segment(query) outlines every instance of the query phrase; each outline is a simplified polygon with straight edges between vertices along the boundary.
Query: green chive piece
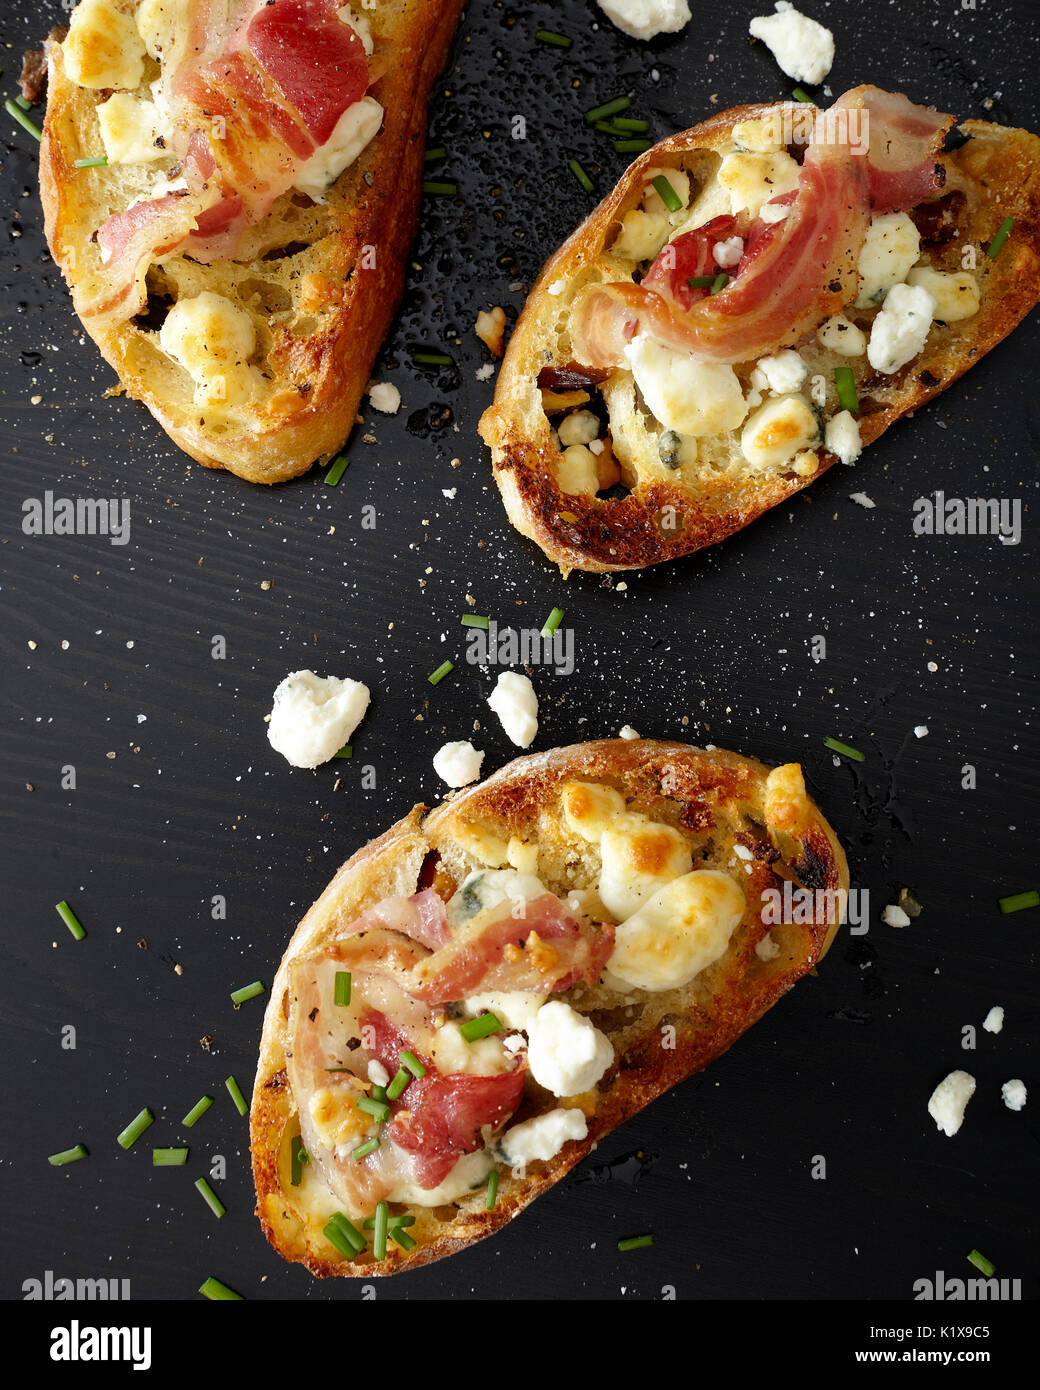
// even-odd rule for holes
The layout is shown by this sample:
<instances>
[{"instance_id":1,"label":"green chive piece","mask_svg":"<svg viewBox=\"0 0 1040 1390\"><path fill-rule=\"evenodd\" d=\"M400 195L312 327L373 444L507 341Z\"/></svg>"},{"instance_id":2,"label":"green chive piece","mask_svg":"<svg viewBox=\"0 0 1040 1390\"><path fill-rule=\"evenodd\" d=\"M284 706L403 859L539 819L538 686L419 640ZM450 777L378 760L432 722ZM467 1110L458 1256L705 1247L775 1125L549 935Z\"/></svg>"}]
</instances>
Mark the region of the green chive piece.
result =
<instances>
[{"instance_id":1,"label":"green chive piece","mask_svg":"<svg viewBox=\"0 0 1040 1390\"><path fill-rule=\"evenodd\" d=\"M384 1102L386 1101L386 1091L385 1087L373 1083L371 1095L373 1100Z\"/></svg>"},{"instance_id":2,"label":"green chive piece","mask_svg":"<svg viewBox=\"0 0 1040 1390\"><path fill-rule=\"evenodd\" d=\"M622 138L614 141L615 152L620 154L631 153L641 153L652 147L653 142L649 139L629 138Z\"/></svg>"},{"instance_id":3,"label":"green chive piece","mask_svg":"<svg viewBox=\"0 0 1040 1390\"><path fill-rule=\"evenodd\" d=\"M331 1224L334 1224L355 1251L364 1250L366 1243L365 1238L353 1223L341 1212L335 1212L331 1218Z\"/></svg>"},{"instance_id":4,"label":"green chive piece","mask_svg":"<svg viewBox=\"0 0 1040 1390\"><path fill-rule=\"evenodd\" d=\"M710 295L714 295L724 288L729 282L729 275L723 271L716 276L711 284Z\"/></svg>"},{"instance_id":5,"label":"green chive piece","mask_svg":"<svg viewBox=\"0 0 1040 1390\"><path fill-rule=\"evenodd\" d=\"M622 1252L640 1248L644 1248L654 1245L655 1236L651 1233L642 1235L619 1239L618 1244L618 1250Z\"/></svg>"},{"instance_id":6,"label":"green chive piece","mask_svg":"<svg viewBox=\"0 0 1040 1390\"><path fill-rule=\"evenodd\" d=\"M372 1097L366 1096L359 1099L357 1103L357 1108L372 1116L380 1123L385 1123L389 1118L390 1112L388 1104L384 1101L380 1101Z\"/></svg>"},{"instance_id":7,"label":"green chive piece","mask_svg":"<svg viewBox=\"0 0 1040 1390\"><path fill-rule=\"evenodd\" d=\"M809 104L815 104L814 98L804 91L803 87L797 86L792 91L793 96L797 101Z\"/></svg>"},{"instance_id":8,"label":"green chive piece","mask_svg":"<svg viewBox=\"0 0 1040 1390\"><path fill-rule=\"evenodd\" d=\"M63 900L56 905L56 910L68 928L74 939L78 941L84 939L87 933L66 901Z\"/></svg>"},{"instance_id":9,"label":"green chive piece","mask_svg":"<svg viewBox=\"0 0 1040 1390\"><path fill-rule=\"evenodd\" d=\"M840 741L829 736L823 739L824 745L833 751L842 754L860 762L865 761L865 754Z\"/></svg>"},{"instance_id":10,"label":"green chive piece","mask_svg":"<svg viewBox=\"0 0 1040 1390\"><path fill-rule=\"evenodd\" d=\"M679 213L683 204L683 200L672 186L672 179L667 178L665 174L659 174L650 180L658 192L658 197L670 213Z\"/></svg>"},{"instance_id":11,"label":"green chive piece","mask_svg":"<svg viewBox=\"0 0 1040 1390\"><path fill-rule=\"evenodd\" d=\"M485 1209L490 1211L494 1209L497 1201L497 1197L499 1177L499 1173L497 1167L490 1172L488 1180L485 1202Z\"/></svg>"},{"instance_id":12,"label":"green chive piece","mask_svg":"<svg viewBox=\"0 0 1040 1390\"><path fill-rule=\"evenodd\" d=\"M453 664L450 660L445 660L442 664L435 669L428 677L429 683L435 686L447 675L454 669Z\"/></svg>"},{"instance_id":13,"label":"green chive piece","mask_svg":"<svg viewBox=\"0 0 1040 1390\"><path fill-rule=\"evenodd\" d=\"M26 116L24 111L13 101L7 99L4 104L6 110L14 119L21 126L38 141L42 141L42 131Z\"/></svg>"},{"instance_id":14,"label":"green chive piece","mask_svg":"<svg viewBox=\"0 0 1040 1390\"><path fill-rule=\"evenodd\" d=\"M380 1147L380 1141L378 1137L374 1137L369 1140L352 1151L352 1158L356 1161L360 1161Z\"/></svg>"},{"instance_id":15,"label":"green chive piece","mask_svg":"<svg viewBox=\"0 0 1040 1390\"><path fill-rule=\"evenodd\" d=\"M107 166L108 162L108 155L89 158L74 160L75 167L81 169Z\"/></svg>"},{"instance_id":16,"label":"green chive piece","mask_svg":"<svg viewBox=\"0 0 1040 1390\"><path fill-rule=\"evenodd\" d=\"M48 1163L52 1166L63 1166L88 1156L88 1150L81 1142L72 1148L48 1156Z\"/></svg>"},{"instance_id":17,"label":"green chive piece","mask_svg":"<svg viewBox=\"0 0 1040 1390\"><path fill-rule=\"evenodd\" d=\"M391 1231L396 1228L412 1226L415 1222L416 1218L412 1213L405 1213L394 1216L390 1216L388 1220L388 1230ZM374 1228L375 1218L374 1216L365 1219L363 1223L365 1229L370 1229Z\"/></svg>"},{"instance_id":18,"label":"green chive piece","mask_svg":"<svg viewBox=\"0 0 1040 1390\"><path fill-rule=\"evenodd\" d=\"M972 1249L967 1256L968 1261L981 1271L987 1278L994 1275L996 1267L988 1258L983 1255L976 1249Z\"/></svg>"},{"instance_id":19,"label":"green chive piece","mask_svg":"<svg viewBox=\"0 0 1040 1390\"><path fill-rule=\"evenodd\" d=\"M403 1250L409 1251L415 1248L417 1242L404 1229L397 1227L389 1231L390 1238L394 1240Z\"/></svg>"},{"instance_id":20,"label":"green chive piece","mask_svg":"<svg viewBox=\"0 0 1040 1390\"><path fill-rule=\"evenodd\" d=\"M173 1147L171 1148L153 1148L153 1166L184 1166L187 1161L190 1150L186 1147Z\"/></svg>"},{"instance_id":21,"label":"green chive piece","mask_svg":"<svg viewBox=\"0 0 1040 1390\"><path fill-rule=\"evenodd\" d=\"M234 1004L238 1005L264 993L265 987L261 981L256 981L248 985L240 988L232 992L230 996Z\"/></svg>"},{"instance_id":22,"label":"green chive piece","mask_svg":"<svg viewBox=\"0 0 1040 1390\"><path fill-rule=\"evenodd\" d=\"M859 409L858 394L854 374L851 368L841 366L835 368L834 373L835 381L839 402L842 408L853 413L858 413Z\"/></svg>"},{"instance_id":23,"label":"green chive piece","mask_svg":"<svg viewBox=\"0 0 1040 1390\"><path fill-rule=\"evenodd\" d=\"M540 28L535 35L536 40L552 46L563 48L570 48L572 45L572 39L564 35Z\"/></svg>"},{"instance_id":24,"label":"green chive piece","mask_svg":"<svg viewBox=\"0 0 1040 1390\"><path fill-rule=\"evenodd\" d=\"M605 133L617 138L623 137L626 133L623 127L613 121L600 121L596 122L593 128L600 133Z\"/></svg>"},{"instance_id":25,"label":"green chive piece","mask_svg":"<svg viewBox=\"0 0 1040 1390\"><path fill-rule=\"evenodd\" d=\"M404 1067L418 1080L427 1074L427 1070L412 1051L406 1049L401 1052L399 1058L400 1064Z\"/></svg>"},{"instance_id":26,"label":"green chive piece","mask_svg":"<svg viewBox=\"0 0 1040 1390\"><path fill-rule=\"evenodd\" d=\"M542 627L541 632L541 636L551 636L557 631L564 617L565 610L559 607L554 607Z\"/></svg>"},{"instance_id":27,"label":"green chive piece","mask_svg":"<svg viewBox=\"0 0 1040 1390\"><path fill-rule=\"evenodd\" d=\"M344 456L339 456L329 467L325 475L324 481L327 486L336 486L342 477L349 464L349 460Z\"/></svg>"},{"instance_id":28,"label":"green chive piece","mask_svg":"<svg viewBox=\"0 0 1040 1390\"><path fill-rule=\"evenodd\" d=\"M205 1112L209 1109L213 1102L212 1097L204 1095L192 1108L182 1120L182 1126L192 1128Z\"/></svg>"},{"instance_id":29,"label":"green chive piece","mask_svg":"<svg viewBox=\"0 0 1040 1390\"><path fill-rule=\"evenodd\" d=\"M715 277L711 275L687 277L687 284L694 289L710 289L714 283Z\"/></svg>"},{"instance_id":30,"label":"green chive piece","mask_svg":"<svg viewBox=\"0 0 1040 1390\"><path fill-rule=\"evenodd\" d=\"M233 1075L231 1075L225 1079L225 1085L240 1115L245 1116L248 1112L248 1105L245 1099L237 1081Z\"/></svg>"},{"instance_id":31,"label":"green chive piece","mask_svg":"<svg viewBox=\"0 0 1040 1390\"><path fill-rule=\"evenodd\" d=\"M628 109L631 104L630 99L626 97L618 97L600 106L593 108L585 113L586 122L593 125Z\"/></svg>"},{"instance_id":32,"label":"green chive piece","mask_svg":"<svg viewBox=\"0 0 1040 1390\"><path fill-rule=\"evenodd\" d=\"M225 1213L226 1209L205 1177L195 1180L194 1186L206 1202L217 1218L221 1218Z\"/></svg>"},{"instance_id":33,"label":"green chive piece","mask_svg":"<svg viewBox=\"0 0 1040 1390\"><path fill-rule=\"evenodd\" d=\"M992 259L996 259L1004 245L1014 225L1014 218L1009 216L1004 219L993 240L986 249L987 255Z\"/></svg>"},{"instance_id":34,"label":"green chive piece","mask_svg":"<svg viewBox=\"0 0 1040 1390\"><path fill-rule=\"evenodd\" d=\"M333 1218L328 1222L323 1231L325 1238L348 1260L352 1260L363 1246L355 1246Z\"/></svg>"},{"instance_id":35,"label":"green chive piece","mask_svg":"<svg viewBox=\"0 0 1040 1390\"><path fill-rule=\"evenodd\" d=\"M374 1257L378 1260L383 1260L386 1256L386 1251L388 1228L388 1204L384 1201L380 1201L376 1206L374 1223L373 1250Z\"/></svg>"},{"instance_id":36,"label":"green chive piece","mask_svg":"<svg viewBox=\"0 0 1040 1390\"><path fill-rule=\"evenodd\" d=\"M425 152L424 157L424 162L430 163L439 161L445 158L447 152L444 146L428 148Z\"/></svg>"},{"instance_id":37,"label":"green chive piece","mask_svg":"<svg viewBox=\"0 0 1040 1390\"><path fill-rule=\"evenodd\" d=\"M434 181L428 180L422 182L422 193L434 196L452 196L458 192L456 183L447 181Z\"/></svg>"},{"instance_id":38,"label":"green chive piece","mask_svg":"<svg viewBox=\"0 0 1040 1390\"><path fill-rule=\"evenodd\" d=\"M211 1276L200 1286L199 1293L213 1301L243 1301L242 1296Z\"/></svg>"},{"instance_id":39,"label":"green chive piece","mask_svg":"<svg viewBox=\"0 0 1040 1390\"><path fill-rule=\"evenodd\" d=\"M579 162L575 159L572 159L567 162L569 168L583 188L587 193L591 193L595 190L593 183Z\"/></svg>"},{"instance_id":40,"label":"green chive piece","mask_svg":"<svg viewBox=\"0 0 1040 1390\"><path fill-rule=\"evenodd\" d=\"M351 1001L351 973L347 971L337 971L335 975L334 996L334 1002L336 1006L344 1007L349 1005Z\"/></svg>"},{"instance_id":41,"label":"green chive piece","mask_svg":"<svg viewBox=\"0 0 1040 1390\"><path fill-rule=\"evenodd\" d=\"M649 124L648 120L625 117L616 117L613 122L614 126L624 131L636 132L639 133L646 132L649 128Z\"/></svg>"},{"instance_id":42,"label":"green chive piece","mask_svg":"<svg viewBox=\"0 0 1040 1390\"><path fill-rule=\"evenodd\" d=\"M350 760L353 755L352 745L348 744L345 745L333 755L335 759Z\"/></svg>"},{"instance_id":43,"label":"green chive piece","mask_svg":"<svg viewBox=\"0 0 1040 1390\"><path fill-rule=\"evenodd\" d=\"M449 354L417 350L412 350L411 355L414 362L423 365L453 365L453 359Z\"/></svg>"},{"instance_id":44,"label":"green chive piece","mask_svg":"<svg viewBox=\"0 0 1040 1390\"><path fill-rule=\"evenodd\" d=\"M20 94L19 96L15 97L15 104L23 111L29 111L32 106L32 102Z\"/></svg>"},{"instance_id":45,"label":"green chive piece","mask_svg":"<svg viewBox=\"0 0 1040 1390\"><path fill-rule=\"evenodd\" d=\"M1002 913L1006 914L1015 912L1040 905L1040 893L1036 890L1029 890L1020 893L1003 897L998 900L998 905Z\"/></svg>"},{"instance_id":46,"label":"green chive piece","mask_svg":"<svg viewBox=\"0 0 1040 1390\"><path fill-rule=\"evenodd\" d=\"M490 617L471 614L463 614L461 618L461 624L466 627L488 630L490 623Z\"/></svg>"},{"instance_id":47,"label":"green chive piece","mask_svg":"<svg viewBox=\"0 0 1040 1390\"><path fill-rule=\"evenodd\" d=\"M397 1100L410 1082L412 1078L409 1072L403 1066L397 1072L386 1089L386 1098L390 1101Z\"/></svg>"},{"instance_id":48,"label":"green chive piece","mask_svg":"<svg viewBox=\"0 0 1040 1390\"><path fill-rule=\"evenodd\" d=\"M291 1141L290 1148L290 1175L291 1185L298 1186L302 1180L303 1165L309 1161L309 1156L304 1147L301 1135L294 1135Z\"/></svg>"},{"instance_id":49,"label":"green chive piece","mask_svg":"<svg viewBox=\"0 0 1040 1390\"><path fill-rule=\"evenodd\" d=\"M502 1026L501 1022L493 1012L487 1012L460 1025L460 1033L467 1042L474 1042L500 1030Z\"/></svg>"},{"instance_id":50,"label":"green chive piece","mask_svg":"<svg viewBox=\"0 0 1040 1390\"><path fill-rule=\"evenodd\" d=\"M145 1107L117 1137L117 1142L125 1149L129 1149L154 1121L154 1116L149 1108Z\"/></svg>"}]
</instances>

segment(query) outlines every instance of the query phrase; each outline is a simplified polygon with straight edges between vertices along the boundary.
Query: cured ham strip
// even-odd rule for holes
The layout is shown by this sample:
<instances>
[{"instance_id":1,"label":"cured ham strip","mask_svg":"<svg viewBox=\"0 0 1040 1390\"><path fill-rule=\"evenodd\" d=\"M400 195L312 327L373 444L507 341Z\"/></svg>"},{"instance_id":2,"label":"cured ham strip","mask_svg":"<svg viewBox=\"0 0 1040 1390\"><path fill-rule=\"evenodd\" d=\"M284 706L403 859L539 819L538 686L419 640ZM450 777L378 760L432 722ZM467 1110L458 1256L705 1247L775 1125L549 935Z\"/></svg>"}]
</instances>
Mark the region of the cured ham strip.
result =
<instances>
[{"instance_id":1,"label":"cured ham strip","mask_svg":"<svg viewBox=\"0 0 1040 1390\"><path fill-rule=\"evenodd\" d=\"M450 934L444 903L434 889L426 889L410 897L394 896L381 901L353 922L347 930L350 936L368 932L374 928L384 928L398 932L432 951L445 944Z\"/></svg>"},{"instance_id":2,"label":"cured ham strip","mask_svg":"<svg viewBox=\"0 0 1040 1390\"><path fill-rule=\"evenodd\" d=\"M877 214L907 210L940 192L944 182L943 171L938 162L946 134L954 123L954 117L930 107L916 105L903 95L891 93L872 87L858 89L863 95L863 108L869 121L869 171L871 208Z\"/></svg>"},{"instance_id":3,"label":"cured ham strip","mask_svg":"<svg viewBox=\"0 0 1040 1390\"><path fill-rule=\"evenodd\" d=\"M659 255L641 282L643 288L661 293L681 309L688 309L695 303L709 297L709 289L690 286L689 279L717 275L719 270L713 255L715 245L736 234L738 219L733 216L723 215L710 220L702 226L676 237Z\"/></svg>"}]
</instances>

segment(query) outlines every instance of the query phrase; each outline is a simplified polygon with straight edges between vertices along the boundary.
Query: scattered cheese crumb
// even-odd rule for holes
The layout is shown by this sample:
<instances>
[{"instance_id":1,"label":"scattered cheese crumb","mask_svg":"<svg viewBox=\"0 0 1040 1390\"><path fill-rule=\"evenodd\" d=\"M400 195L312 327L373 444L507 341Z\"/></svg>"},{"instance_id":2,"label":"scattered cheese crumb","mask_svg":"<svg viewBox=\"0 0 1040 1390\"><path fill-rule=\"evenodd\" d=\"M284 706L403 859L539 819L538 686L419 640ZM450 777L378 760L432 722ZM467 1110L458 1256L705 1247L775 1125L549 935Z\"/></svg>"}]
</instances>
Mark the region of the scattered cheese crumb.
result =
<instances>
[{"instance_id":1,"label":"scattered cheese crumb","mask_svg":"<svg viewBox=\"0 0 1040 1390\"><path fill-rule=\"evenodd\" d=\"M1022 1079L1013 1079L1003 1084L1001 1092L1004 1103L1007 1108L1014 1111L1020 1111L1025 1107L1027 1096L1027 1089Z\"/></svg>"},{"instance_id":2,"label":"scattered cheese crumb","mask_svg":"<svg viewBox=\"0 0 1040 1390\"><path fill-rule=\"evenodd\" d=\"M1004 1023L1004 1010L1002 1006L994 1006L988 1012L983 1024L984 1029L989 1032L996 1034L1002 1031Z\"/></svg>"},{"instance_id":3,"label":"scattered cheese crumb","mask_svg":"<svg viewBox=\"0 0 1040 1390\"><path fill-rule=\"evenodd\" d=\"M444 744L433 757L433 767L438 776L451 787L458 788L477 780L480 775L484 753L475 749L471 741L458 741Z\"/></svg>"},{"instance_id":4,"label":"scattered cheese crumb","mask_svg":"<svg viewBox=\"0 0 1040 1390\"><path fill-rule=\"evenodd\" d=\"M774 15L752 18L749 27L750 34L766 44L784 73L797 81L818 84L828 75L833 64L835 49L833 33L821 24L798 11L786 0L777 0Z\"/></svg>"},{"instance_id":5,"label":"scattered cheese crumb","mask_svg":"<svg viewBox=\"0 0 1040 1390\"><path fill-rule=\"evenodd\" d=\"M642 737L630 724L624 724L619 731L619 738L626 740L634 740Z\"/></svg>"},{"instance_id":6,"label":"scattered cheese crumb","mask_svg":"<svg viewBox=\"0 0 1040 1390\"><path fill-rule=\"evenodd\" d=\"M928 1103L928 1112L942 1131L949 1137L957 1133L962 1125L967 1104L974 1093L976 1085L975 1078L962 1070L954 1070L936 1087Z\"/></svg>"},{"instance_id":7,"label":"scattered cheese crumb","mask_svg":"<svg viewBox=\"0 0 1040 1390\"><path fill-rule=\"evenodd\" d=\"M918 739L928 736L929 730L927 725L919 725L914 727L913 732Z\"/></svg>"},{"instance_id":8,"label":"scattered cheese crumb","mask_svg":"<svg viewBox=\"0 0 1040 1390\"><path fill-rule=\"evenodd\" d=\"M395 414L401 407L401 397L399 389L393 384L388 382L371 383L368 390L368 397L373 407L382 413L389 414Z\"/></svg>"},{"instance_id":9,"label":"scattered cheese crumb","mask_svg":"<svg viewBox=\"0 0 1040 1390\"><path fill-rule=\"evenodd\" d=\"M877 505L868 495L862 492L858 492L850 495L850 499L865 508L873 508Z\"/></svg>"},{"instance_id":10,"label":"scattered cheese crumb","mask_svg":"<svg viewBox=\"0 0 1040 1390\"><path fill-rule=\"evenodd\" d=\"M898 905L889 905L882 911L882 919L887 925L897 928L904 928L910 925L911 920L908 914Z\"/></svg>"}]
</instances>

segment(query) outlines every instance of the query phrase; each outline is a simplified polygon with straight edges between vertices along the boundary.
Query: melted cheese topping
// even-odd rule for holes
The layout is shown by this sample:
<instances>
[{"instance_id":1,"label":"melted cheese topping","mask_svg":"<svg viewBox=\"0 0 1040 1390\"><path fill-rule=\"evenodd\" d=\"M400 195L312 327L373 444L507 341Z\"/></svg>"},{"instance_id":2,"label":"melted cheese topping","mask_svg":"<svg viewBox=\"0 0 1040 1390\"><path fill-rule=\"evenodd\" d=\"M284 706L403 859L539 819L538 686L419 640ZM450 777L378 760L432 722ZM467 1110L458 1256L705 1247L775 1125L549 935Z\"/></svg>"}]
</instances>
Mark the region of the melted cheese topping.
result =
<instances>
[{"instance_id":1,"label":"melted cheese topping","mask_svg":"<svg viewBox=\"0 0 1040 1390\"><path fill-rule=\"evenodd\" d=\"M735 152L724 157L717 174L718 184L728 192L730 204L729 211L736 214L746 209L752 217L757 216L762 205L780 195L794 190L798 184L800 170L796 161L786 152L749 153Z\"/></svg>"},{"instance_id":2,"label":"melted cheese topping","mask_svg":"<svg viewBox=\"0 0 1040 1390\"><path fill-rule=\"evenodd\" d=\"M192 298L179 300L170 310L160 332L159 339L162 349L188 372L195 383L195 404L203 406L233 406L245 404L256 392L261 382L260 373L247 362L256 347L255 327L249 314L221 295L206 291Z\"/></svg>"},{"instance_id":3,"label":"melted cheese topping","mask_svg":"<svg viewBox=\"0 0 1040 1390\"><path fill-rule=\"evenodd\" d=\"M600 846L602 865L599 887L600 898L615 919L622 922L662 886L689 872L692 866L691 848L678 830L636 814L626 814L602 835Z\"/></svg>"},{"instance_id":4,"label":"melted cheese topping","mask_svg":"<svg viewBox=\"0 0 1040 1390\"><path fill-rule=\"evenodd\" d=\"M117 9L106 0L82 0L71 16L69 31L62 45L66 75L77 85L91 89L135 89L143 83L145 48L134 20Z\"/></svg>"},{"instance_id":5,"label":"melted cheese topping","mask_svg":"<svg viewBox=\"0 0 1040 1390\"><path fill-rule=\"evenodd\" d=\"M561 791L561 808L564 822L568 829L590 842L598 841L603 833L618 816L625 813L625 801L621 794L614 789L597 784L573 782L565 784Z\"/></svg>"},{"instance_id":6,"label":"melted cheese topping","mask_svg":"<svg viewBox=\"0 0 1040 1390\"><path fill-rule=\"evenodd\" d=\"M155 142L162 129L158 110L154 102L138 99L126 92L117 92L96 108L102 139L109 164L121 163L136 164L167 158L169 152Z\"/></svg>"},{"instance_id":7,"label":"melted cheese topping","mask_svg":"<svg viewBox=\"0 0 1040 1390\"><path fill-rule=\"evenodd\" d=\"M658 992L684 985L726 952L732 934L741 921L746 905L743 892L730 875L713 870L698 870L679 877L655 893L643 906L616 929L616 944L607 966L611 974L628 986Z\"/></svg>"},{"instance_id":8,"label":"melted cheese topping","mask_svg":"<svg viewBox=\"0 0 1040 1390\"><path fill-rule=\"evenodd\" d=\"M810 406L799 394L789 394L768 401L753 414L742 431L740 442L742 452L751 465L758 468L775 468L787 463L796 453L819 441L819 429L816 417Z\"/></svg>"}]
</instances>

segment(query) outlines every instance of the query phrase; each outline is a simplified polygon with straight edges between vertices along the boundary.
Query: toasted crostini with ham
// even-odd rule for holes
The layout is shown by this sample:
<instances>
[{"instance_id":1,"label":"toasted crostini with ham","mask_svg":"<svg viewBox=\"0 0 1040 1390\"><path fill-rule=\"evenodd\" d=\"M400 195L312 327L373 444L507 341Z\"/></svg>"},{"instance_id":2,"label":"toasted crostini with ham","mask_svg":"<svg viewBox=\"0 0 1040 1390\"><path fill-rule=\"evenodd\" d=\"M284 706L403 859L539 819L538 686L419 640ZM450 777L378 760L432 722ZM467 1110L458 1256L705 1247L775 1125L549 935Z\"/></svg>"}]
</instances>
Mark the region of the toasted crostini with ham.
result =
<instances>
[{"instance_id":1,"label":"toasted crostini with ham","mask_svg":"<svg viewBox=\"0 0 1040 1390\"><path fill-rule=\"evenodd\" d=\"M661 142L634 162L619 184L542 270L513 334L482 429L511 521L564 569L619 570L672 559L723 539L839 462L848 465L895 420L942 390L1012 329L1040 297L1040 139L1026 132L970 120L950 139L955 117L870 86L851 89L825 111L803 102L736 108Z\"/></svg>"},{"instance_id":2,"label":"toasted crostini with ham","mask_svg":"<svg viewBox=\"0 0 1040 1390\"><path fill-rule=\"evenodd\" d=\"M592 742L519 759L430 812L422 805L347 861L295 931L274 981L264 1025L250 1117L258 1216L275 1249L319 1275L369 1276L395 1273L449 1255L494 1232L565 1174L617 1125L725 1050L826 953L843 915L848 887L847 861L832 831L807 794L797 763L774 769L731 753L639 738ZM781 921L769 903L790 901ZM812 906L796 905L796 887Z\"/></svg>"},{"instance_id":3,"label":"toasted crostini with ham","mask_svg":"<svg viewBox=\"0 0 1040 1390\"><path fill-rule=\"evenodd\" d=\"M400 296L405 252L414 232L420 195L428 92L446 57L462 0L389 0L344 6L337 0L79 0L65 35L47 41L48 101L39 169L49 247L71 286L76 312L130 393L144 402L179 446L201 462L268 484L303 472L342 445Z\"/></svg>"}]
</instances>

